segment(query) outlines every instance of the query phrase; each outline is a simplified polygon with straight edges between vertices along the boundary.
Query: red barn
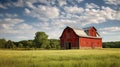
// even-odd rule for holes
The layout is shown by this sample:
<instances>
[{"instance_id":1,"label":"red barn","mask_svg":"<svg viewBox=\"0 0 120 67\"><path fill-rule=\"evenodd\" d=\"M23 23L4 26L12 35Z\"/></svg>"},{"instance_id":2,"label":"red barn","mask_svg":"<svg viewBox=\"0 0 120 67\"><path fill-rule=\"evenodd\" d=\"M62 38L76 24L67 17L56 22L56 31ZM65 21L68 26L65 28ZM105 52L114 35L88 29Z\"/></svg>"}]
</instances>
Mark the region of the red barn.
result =
<instances>
[{"instance_id":1,"label":"red barn","mask_svg":"<svg viewBox=\"0 0 120 67\"><path fill-rule=\"evenodd\" d=\"M63 32L60 38L61 44L61 48L64 49L73 49L88 48L102 48L102 39L98 33L95 27L89 27L81 29L69 27L66 27Z\"/></svg>"}]
</instances>

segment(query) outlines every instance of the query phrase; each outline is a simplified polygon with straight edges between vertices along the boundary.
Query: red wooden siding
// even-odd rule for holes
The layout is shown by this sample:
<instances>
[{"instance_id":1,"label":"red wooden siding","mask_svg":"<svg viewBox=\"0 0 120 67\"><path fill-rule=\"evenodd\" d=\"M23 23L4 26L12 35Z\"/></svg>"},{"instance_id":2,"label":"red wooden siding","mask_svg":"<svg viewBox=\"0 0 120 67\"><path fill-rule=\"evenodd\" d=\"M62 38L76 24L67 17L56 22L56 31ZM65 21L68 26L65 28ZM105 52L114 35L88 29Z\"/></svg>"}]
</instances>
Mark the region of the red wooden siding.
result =
<instances>
[{"instance_id":1,"label":"red wooden siding","mask_svg":"<svg viewBox=\"0 0 120 67\"><path fill-rule=\"evenodd\" d=\"M89 36L95 36L96 38L96 30L93 26L92 28L90 28L88 32L89 32Z\"/></svg>"},{"instance_id":2,"label":"red wooden siding","mask_svg":"<svg viewBox=\"0 0 120 67\"><path fill-rule=\"evenodd\" d=\"M78 34L79 33L84 33L82 32L78 32L78 30L79 30L81 29L77 29L77 33L76 33L75 29L68 27L66 27L63 32L60 38L61 44L61 48L64 49L71 49L78 48L76 49L81 48L102 48L102 38L100 38L96 36L97 34L97 30L93 27L92 27L86 31L85 29L85 33L87 34L85 37Z\"/></svg>"},{"instance_id":3,"label":"red wooden siding","mask_svg":"<svg viewBox=\"0 0 120 67\"><path fill-rule=\"evenodd\" d=\"M101 48L102 47L102 43L100 38L79 38L79 40L80 44L79 42L80 48Z\"/></svg>"},{"instance_id":4,"label":"red wooden siding","mask_svg":"<svg viewBox=\"0 0 120 67\"><path fill-rule=\"evenodd\" d=\"M71 48L78 48L79 46L79 38L71 28L66 28L63 33L60 39L61 39L61 47L64 49L66 49L68 44L70 43L71 44Z\"/></svg>"}]
</instances>

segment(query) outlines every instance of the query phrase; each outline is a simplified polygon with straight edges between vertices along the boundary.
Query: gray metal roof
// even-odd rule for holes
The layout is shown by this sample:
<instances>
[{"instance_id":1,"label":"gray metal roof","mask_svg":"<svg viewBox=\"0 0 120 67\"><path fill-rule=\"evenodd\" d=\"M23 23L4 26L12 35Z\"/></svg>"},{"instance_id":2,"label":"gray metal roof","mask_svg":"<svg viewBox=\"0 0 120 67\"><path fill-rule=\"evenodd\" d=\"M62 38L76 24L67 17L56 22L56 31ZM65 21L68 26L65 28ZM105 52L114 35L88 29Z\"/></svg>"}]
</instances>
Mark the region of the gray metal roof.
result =
<instances>
[{"instance_id":1,"label":"gray metal roof","mask_svg":"<svg viewBox=\"0 0 120 67\"><path fill-rule=\"evenodd\" d=\"M79 36L81 37L85 37L96 38L101 38L99 34L97 32L96 36L97 35L96 37L92 36L90 36L89 37L88 32L85 31L89 29L88 28L90 29L92 27L89 27L82 29L70 27L71 28L72 28L75 33Z\"/></svg>"},{"instance_id":2,"label":"gray metal roof","mask_svg":"<svg viewBox=\"0 0 120 67\"><path fill-rule=\"evenodd\" d=\"M83 28L83 30L88 30L93 27L94 29L95 27L94 26L90 26L90 27ZM95 30L96 30L96 29L95 28Z\"/></svg>"}]
</instances>

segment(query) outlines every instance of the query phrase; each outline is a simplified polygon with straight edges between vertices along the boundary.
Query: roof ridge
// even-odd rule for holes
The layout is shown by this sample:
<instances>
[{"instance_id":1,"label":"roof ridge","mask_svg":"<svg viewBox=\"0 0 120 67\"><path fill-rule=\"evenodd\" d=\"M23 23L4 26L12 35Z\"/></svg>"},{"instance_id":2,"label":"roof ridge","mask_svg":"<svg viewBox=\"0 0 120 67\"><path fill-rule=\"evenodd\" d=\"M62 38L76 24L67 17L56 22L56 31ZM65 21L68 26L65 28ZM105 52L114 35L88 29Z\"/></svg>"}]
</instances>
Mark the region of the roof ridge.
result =
<instances>
[{"instance_id":1,"label":"roof ridge","mask_svg":"<svg viewBox=\"0 0 120 67\"><path fill-rule=\"evenodd\" d=\"M77 35L81 37L85 37L96 38L101 38L97 33L98 36L97 37L91 36L88 35L86 31L85 33L85 31L92 27L95 27L93 26L92 26L84 28L77 28L70 26L66 26L68 27L72 29L73 29L73 30Z\"/></svg>"},{"instance_id":2,"label":"roof ridge","mask_svg":"<svg viewBox=\"0 0 120 67\"><path fill-rule=\"evenodd\" d=\"M82 28L78 28L70 26L66 26L69 27L73 29L84 30Z\"/></svg>"}]
</instances>

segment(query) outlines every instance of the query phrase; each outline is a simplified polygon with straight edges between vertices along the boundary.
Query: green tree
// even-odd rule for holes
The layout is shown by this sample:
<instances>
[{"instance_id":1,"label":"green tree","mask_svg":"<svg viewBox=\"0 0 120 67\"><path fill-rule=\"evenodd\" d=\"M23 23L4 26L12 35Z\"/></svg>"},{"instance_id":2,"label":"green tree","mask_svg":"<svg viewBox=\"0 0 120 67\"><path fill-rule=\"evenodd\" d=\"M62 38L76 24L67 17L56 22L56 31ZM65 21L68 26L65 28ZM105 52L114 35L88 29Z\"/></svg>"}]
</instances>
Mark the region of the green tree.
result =
<instances>
[{"instance_id":1,"label":"green tree","mask_svg":"<svg viewBox=\"0 0 120 67\"><path fill-rule=\"evenodd\" d=\"M6 40L4 39L0 39L0 48L5 48Z\"/></svg>"},{"instance_id":2,"label":"green tree","mask_svg":"<svg viewBox=\"0 0 120 67\"><path fill-rule=\"evenodd\" d=\"M49 43L48 36L45 32L37 32L36 31L35 36L34 42L36 47L39 48L44 48L48 47Z\"/></svg>"},{"instance_id":3,"label":"green tree","mask_svg":"<svg viewBox=\"0 0 120 67\"><path fill-rule=\"evenodd\" d=\"M117 42L103 42L103 46L102 44L103 48L120 48L120 41L115 41Z\"/></svg>"},{"instance_id":4,"label":"green tree","mask_svg":"<svg viewBox=\"0 0 120 67\"><path fill-rule=\"evenodd\" d=\"M45 49L50 49L51 48L50 44L49 44L45 46Z\"/></svg>"},{"instance_id":5,"label":"green tree","mask_svg":"<svg viewBox=\"0 0 120 67\"><path fill-rule=\"evenodd\" d=\"M28 47L27 40L21 40L23 41L19 41L19 43L23 44L23 48L27 48Z\"/></svg>"},{"instance_id":6,"label":"green tree","mask_svg":"<svg viewBox=\"0 0 120 67\"><path fill-rule=\"evenodd\" d=\"M23 48L23 44L21 43L19 43L18 46L18 48Z\"/></svg>"},{"instance_id":7,"label":"green tree","mask_svg":"<svg viewBox=\"0 0 120 67\"><path fill-rule=\"evenodd\" d=\"M60 47L60 40L56 39L48 39L50 40L50 44L51 48L59 49Z\"/></svg>"},{"instance_id":8,"label":"green tree","mask_svg":"<svg viewBox=\"0 0 120 67\"><path fill-rule=\"evenodd\" d=\"M28 39L27 44L29 48L33 48L34 47L33 42L33 40L29 40Z\"/></svg>"},{"instance_id":9,"label":"green tree","mask_svg":"<svg viewBox=\"0 0 120 67\"><path fill-rule=\"evenodd\" d=\"M10 40L9 39L5 45L5 48L15 48L16 47L12 41Z\"/></svg>"}]
</instances>

